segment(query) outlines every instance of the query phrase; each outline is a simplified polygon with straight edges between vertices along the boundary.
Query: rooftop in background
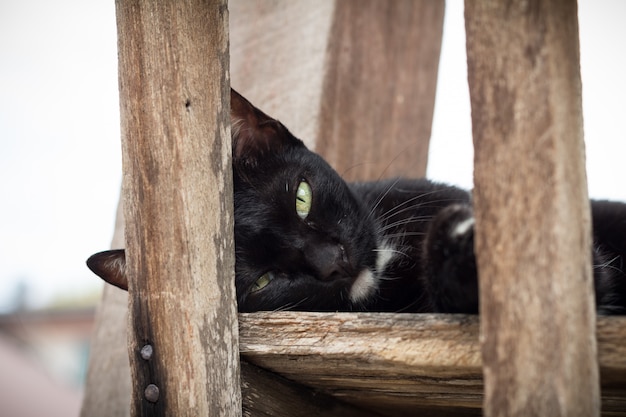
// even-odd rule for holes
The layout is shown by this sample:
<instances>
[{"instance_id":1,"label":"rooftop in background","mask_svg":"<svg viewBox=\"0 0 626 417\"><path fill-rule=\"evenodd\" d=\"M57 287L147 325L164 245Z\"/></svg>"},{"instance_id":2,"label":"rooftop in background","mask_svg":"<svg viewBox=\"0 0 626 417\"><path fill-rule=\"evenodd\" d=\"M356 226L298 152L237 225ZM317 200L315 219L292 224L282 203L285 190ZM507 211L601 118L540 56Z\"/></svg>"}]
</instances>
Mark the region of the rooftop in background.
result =
<instances>
[{"instance_id":1,"label":"rooftop in background","mask_svg":"<svg viewBox=\"0 0 626 417\"><path fill-rule=\"evenodd\" d=\"M93 307L61 308L42 310L22 310L0 315L0 367L3 371L0 375L0 415L25 417L51 416L67 417L78 416L82 399L82 388L84 381L89 351L89 344L92 332L95 308Z\"/></svg>"}]
</instances>

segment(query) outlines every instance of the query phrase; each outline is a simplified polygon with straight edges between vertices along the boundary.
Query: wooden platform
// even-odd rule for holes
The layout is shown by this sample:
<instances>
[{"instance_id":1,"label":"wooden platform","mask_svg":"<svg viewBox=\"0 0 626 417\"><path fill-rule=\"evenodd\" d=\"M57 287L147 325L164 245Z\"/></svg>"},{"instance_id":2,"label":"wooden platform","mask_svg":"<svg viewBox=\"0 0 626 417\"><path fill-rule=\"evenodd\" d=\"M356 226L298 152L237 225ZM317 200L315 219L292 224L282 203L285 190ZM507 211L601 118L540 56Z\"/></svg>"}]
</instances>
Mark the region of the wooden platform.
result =
<instances>
[{"instance_id":1,"label":"wooden platform","mask_svg":"<svg viewBox=\"0 0 626 417\"><path fill-rule=\"evenodd\" d=\"M372 411L383 416L399 416L414 415L418 411L426 411L425 415L481 415L482 397L482 365L479 341L479 322L477 316L364 313L309 313L276 312L266 313L240 314L240 353L243 360L319 392L325 393L364 410ZM626 416L626 317L598 317L597 329L602 395L602 416ZM247 370L243 365L244 382Z\"/></svg>"},{"instance_id":2,"label":"wooden platform","mask_svg":"<svg viewBox=\"0 0 626 417\"><path fill-rule=\"evenodd\" d=\"M231 68L233 84L252 101L283 121L343 174L355 174L361 180L387 175L422 176L429 136L444 9L444 1L364 2L360 0L319 2L232 2L230 19L227 1L160 2L153 0L117 0L126 231L118 230L115 239L128 248L130 319L125 320L126 296L116 306L109 290L105 294L87 380L82 417L126 416L130 405L132 416L190 415L251 416L332 416L480 415L483 402L482 358L477 317L424 315L279 313L240 315L241 391L238 383L236 302L232 278L233 265L232 212L228 137L229 25L233 26ZM494 353L484 357L487 373L486 415L512 415L519 410L542 416L596 416L599 401L593 319L586 311L592 311L589 217L585 173L577 14L576 0L530 2L465 2L466 34L475 166L476 253L480 274L485 346ZM603 415L626 415L626 318L600 318L597 328ZM127 333L134 353L149 341L157 353L149 361L137 353L130 358L132 384L128 376ZM147 384L159 387L161 397L145 396Z\"/></svg>"}]
</instances>

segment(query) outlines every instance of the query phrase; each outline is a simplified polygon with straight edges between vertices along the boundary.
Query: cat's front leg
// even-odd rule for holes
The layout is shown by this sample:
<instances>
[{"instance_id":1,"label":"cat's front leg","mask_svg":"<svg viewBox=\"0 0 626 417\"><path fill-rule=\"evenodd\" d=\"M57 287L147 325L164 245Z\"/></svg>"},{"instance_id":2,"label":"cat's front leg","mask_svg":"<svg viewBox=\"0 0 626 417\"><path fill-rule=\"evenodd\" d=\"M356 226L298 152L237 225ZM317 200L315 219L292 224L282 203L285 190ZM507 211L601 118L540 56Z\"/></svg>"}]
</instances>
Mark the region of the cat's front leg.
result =
<instances>
[{"instance_id":1,"label":"cat's front leg","mask_svg":"<svg viewBox=\"0 0 626 417\"><path fill-rule=\"evenodd\" d=\"M474 252L474 219L471 206L467 204L456 204L447 207L440 211L431 221L424 242L423 262L424 268L424 278L434 312L478 314L478 285L476 264Z\"/></svg>"}]
</instances>

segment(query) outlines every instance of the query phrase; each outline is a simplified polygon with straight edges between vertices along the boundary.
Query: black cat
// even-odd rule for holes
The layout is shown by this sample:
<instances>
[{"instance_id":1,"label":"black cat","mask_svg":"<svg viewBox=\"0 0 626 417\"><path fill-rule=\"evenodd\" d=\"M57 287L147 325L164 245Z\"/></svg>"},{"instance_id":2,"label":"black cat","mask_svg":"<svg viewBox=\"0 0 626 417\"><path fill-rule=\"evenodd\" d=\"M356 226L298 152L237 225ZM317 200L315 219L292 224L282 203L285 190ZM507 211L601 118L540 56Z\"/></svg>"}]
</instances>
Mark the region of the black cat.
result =
<instances>
[{"instance_id":1,"label":"black cat","mask_svg":"<svg viewBox=\"0 0 626 417\"><path fill-rule=\"evenodd\" d=\"M276 310L430 312L478 313L477 273L473 249L473 218L470 193L461 189L425 180L398 179L364 183L347 183L318 155L310 151L281 124L263 113L234 91L231 96L235 217L236 285L239 311ZM626 313L626 279L623 262L626 257L626 204L594 201L592 205L594 236L594 276L598 312ZM126 289L124 251L118 250L95 254L88 261L89 267L106 281Z\"/></svg>"}]
</instances>

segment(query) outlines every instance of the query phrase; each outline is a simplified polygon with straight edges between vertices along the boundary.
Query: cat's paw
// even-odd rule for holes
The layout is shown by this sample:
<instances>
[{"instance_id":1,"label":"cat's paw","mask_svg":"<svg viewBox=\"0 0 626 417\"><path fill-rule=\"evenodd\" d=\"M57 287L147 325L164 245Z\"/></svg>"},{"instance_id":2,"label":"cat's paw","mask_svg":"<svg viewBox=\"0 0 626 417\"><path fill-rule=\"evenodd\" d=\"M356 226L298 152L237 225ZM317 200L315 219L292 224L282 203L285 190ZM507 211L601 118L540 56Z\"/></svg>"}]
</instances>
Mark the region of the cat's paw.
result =
<instances>
[{"instance_id":1,"label":"cat's paw","mask_svg":"<svg viewBox=\"0 0 626 417\"><path fill-rule=\"evenodd\" d=\"M474 219L471 207L467 205L455 204L447 207L442 210L433 218L429 227L426 239L426 249L429 255L433 257L441 263L451 258L460 256L464 258L473 257Z\"/></svg>"},{"instance_id":2,"label":"cat's paw","mask_svg":"<svg viewBox=\"0 0 626 417\"><path fill-rule=\"evenodd\" d=\"M474 252L474 219L472 210L469 205L451 205L439 212L432 220L424 242L424 254L425 276L435 311L445 312L478 313L478 291L476 267Z\"/></svg>"}]
</instances>

